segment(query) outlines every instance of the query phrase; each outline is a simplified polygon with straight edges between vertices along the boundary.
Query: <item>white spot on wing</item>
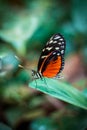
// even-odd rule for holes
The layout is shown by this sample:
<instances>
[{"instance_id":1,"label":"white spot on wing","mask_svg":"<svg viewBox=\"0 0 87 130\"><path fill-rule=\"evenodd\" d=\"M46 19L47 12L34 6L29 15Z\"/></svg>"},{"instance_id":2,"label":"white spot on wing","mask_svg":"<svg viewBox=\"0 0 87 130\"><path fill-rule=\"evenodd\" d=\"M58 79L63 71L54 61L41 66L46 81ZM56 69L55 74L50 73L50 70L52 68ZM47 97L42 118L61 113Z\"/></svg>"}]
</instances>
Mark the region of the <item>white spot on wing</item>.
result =
<instances>
[{"instance_id":1,"label":"white spot on wing","mask_svg":"<svg viewBox=\"0 0 87 130\"><path fill-rule=\"evenodd\" d=\"M57 43L57 41L53 41L53 43Z\"/></svg>"},{"instance_id":2,"label":"white spot on wing","mask_svg":"<svg viewBox=\"0 0 87 130\"><path fill-rule=\"evenodd\" d=\"M61 43L64 44L64 42Z\"/></svg>"},{"instance_id":3,"label":"white spot on wing","mask_svg":"<svg viewBox=\"0 0 87 130\"><path fill-rule=\"evenodd\" d=\"M58 40L63 41L63 39L61 38Z\"/></svg>"},{"instance_id":4,"label":"white spot on wing","mask_svg":"<svg viewBox=\"0 0 87 130\"><path fill-rule=\"evenodd\" d=\"M50 39L51 41L53 39L53 35Z\"/></svg>"},{"instance_id":5,"label":"white spot on wing","mask_svg":"<svg viewBox=\"0 0 87 130\"><path fill-rule=\"evenodd\" d=\"M61 50L61 54L64 54L64 50Z\"/></svg>"},{"instance_id":6,"label":"white spot on wing","mask_svg":"<svg viewBox=\"0 0 87 130\"><path fill-rule=\"evenodd\" d=\"M50 50L54 47L48 47L45 49Z\"/></svg>"},{"instance_id":7,"label":"white spot on wing","mask_svg":"<svg viewBox=\"0 0 87 130\"><path fill-rule=\"evenodd\" d=\"M59 50L59 47L55 47L56 50Z\"/></svg>"},{"instance_id":8,"label":"white spot on wing","mask_svg":"<svg viewBox=\"0 0 87 130\"><path fill-rule=\"evenodd\" d=\"M64 46L61 46L61 48L64 48Z\"/></svg>"},{"instance_id":9,"label":"white spot on wing","mask_svg":"<svg viewBox=\"0 0 87 130\"><path fill-rule=\"evenodd\" d=\"M61 53L57 53L58 57L60 54Z\"/></svg>"},{"instance_id":10,"label":"white spot on wing","mask_svg":"<svg viewBox=\"0 0 87 130\"><path fill-rule=\"evenodd\" d=\"M47 55L41 57L42 59L47 57Z\"/></svg>"},{"instance_id":11,"label":"white spot on wing","mask_svg":"<svg viewBox=\"0 0 87 130\"><path fill-rule=\"evenodd\" d=\"M57 53L55 52L53 52L53 55Z\"/></svg>"},{"instance_id":12,"label":"white spot on wing","mask_svg":"<svg viewBox=\"0 0 87 130\"><path fill-rule=\"evenodd\" d=\"M49 43L53 43L53 40L50 40L48 43L51 44Z\"/></svg>"},{"instance_id":13,"label":"white spot on wing","mask_svg":"<svg viewBox=\"0 0 87 130\"><path fill-rule=\"evenodd\" d=\"M42 51L44 52L45 51L45 47Z\"/></svg>"},{"instance_id":14,"label":"white spot on wing","mask_svg":"<svg viewBox=\"0 0 87 130\"><path fill-rule=\"evenodd\" d=\"M61 45L61 42L58 42L59 45Z\"/></svg>"},{"instance_id":15,"label":"white spot on wing","mask_svg":"<svg viewBox=\"0 0 87 130\"><path fill-rule=\"evenodd\" d=\"M60 37L61 36L57 36L53 39L59 39Z\"/></svg>"},{"instance_id":16,"label":"white spot on wing","mask_svg":"<svg viewBox=\"0 0 87 130\"><path fill-rule=\"evenodd\" d=\"M48 42L45 44L48 45L50 43Z\"/></svg>"}]
</instances>

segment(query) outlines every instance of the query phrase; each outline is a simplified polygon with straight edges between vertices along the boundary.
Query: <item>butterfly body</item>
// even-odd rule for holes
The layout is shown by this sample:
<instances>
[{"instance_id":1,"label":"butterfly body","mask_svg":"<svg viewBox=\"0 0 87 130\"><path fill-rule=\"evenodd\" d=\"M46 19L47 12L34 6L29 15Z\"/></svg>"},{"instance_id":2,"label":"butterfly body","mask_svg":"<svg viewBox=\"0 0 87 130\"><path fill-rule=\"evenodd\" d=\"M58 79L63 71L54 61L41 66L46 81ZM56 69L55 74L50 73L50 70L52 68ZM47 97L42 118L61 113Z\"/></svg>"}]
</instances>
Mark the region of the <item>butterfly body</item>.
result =
<instances>
[{"instance_id":1,"label":"butterfly body","mask_svg":"<svg viewBox=\"0 0 87 130\"><path fill-rule=\"evenodd\" d=\"M37 70L37 72L33 70L32 69L33 76L37 77L35 78L40 78L45 77L50 78L57 77L60 72L61 72L64 67L64 62L65 46L66 46L65 41L62 35L60 34L56 34L52 36L49 41L48 41L43 49L39 59Z\"/></svg>"}]
</instances>

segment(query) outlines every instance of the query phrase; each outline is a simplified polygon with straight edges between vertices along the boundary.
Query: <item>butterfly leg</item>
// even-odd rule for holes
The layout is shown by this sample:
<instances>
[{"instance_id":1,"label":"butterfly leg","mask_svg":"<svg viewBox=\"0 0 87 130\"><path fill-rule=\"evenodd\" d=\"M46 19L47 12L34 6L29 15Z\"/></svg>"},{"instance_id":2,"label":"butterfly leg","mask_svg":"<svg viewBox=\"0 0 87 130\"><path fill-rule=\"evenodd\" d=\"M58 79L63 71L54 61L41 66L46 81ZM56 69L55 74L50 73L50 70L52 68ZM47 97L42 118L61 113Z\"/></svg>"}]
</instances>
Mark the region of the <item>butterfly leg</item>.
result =
<instances>
[{"instance_id":1,"label":"butterfly leg","mask_svg":"<svg viewBox=\"0 0 87 130\"><path fill-rule=\"evenodd\" d=\"M36 79L37 79L35 75L32 74L32 80L35 81L36 87L34 88L37 88L37 83Z\"/></svg>"}]
</instances>

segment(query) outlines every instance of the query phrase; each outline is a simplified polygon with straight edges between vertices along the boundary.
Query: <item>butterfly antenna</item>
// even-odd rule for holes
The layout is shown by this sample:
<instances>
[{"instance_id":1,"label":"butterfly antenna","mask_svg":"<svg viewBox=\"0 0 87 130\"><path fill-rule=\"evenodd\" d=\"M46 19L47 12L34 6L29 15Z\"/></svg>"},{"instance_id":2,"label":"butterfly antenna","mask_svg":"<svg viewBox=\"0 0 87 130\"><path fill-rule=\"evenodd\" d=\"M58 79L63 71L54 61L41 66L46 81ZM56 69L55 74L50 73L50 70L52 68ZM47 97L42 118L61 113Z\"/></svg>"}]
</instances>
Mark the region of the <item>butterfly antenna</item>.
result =
<instances>
[{"instance_id":1,"label":"butterfly antenna","mask_svg":"<svg viewBox=\"0 0 87 130\"><path fill-rule=\"evenodd\" d=\"M24 69L26 68L20 64L19 63L18 67Z\"/></svg>"},{"instance_id":2,"label":"butterfly antenna","mask_svg":"<svg viewBox=\"0 0 87 130\"><path fill-rule=\"evenodd\" d=\"M20 61L22 60L16 55L15 54L15 58Z\"/></svg>"},{"instance_id":3,"label":"butterfly antenna","mask_svg":"<svg viewBox=\"0 0 87 130\"><path fill-rule=\"evenodd\" d=\"M23 69L32 71L33 70L28 67L24 67L23 65L19 64L18 67Z\"/></svg>"}]
</instances>

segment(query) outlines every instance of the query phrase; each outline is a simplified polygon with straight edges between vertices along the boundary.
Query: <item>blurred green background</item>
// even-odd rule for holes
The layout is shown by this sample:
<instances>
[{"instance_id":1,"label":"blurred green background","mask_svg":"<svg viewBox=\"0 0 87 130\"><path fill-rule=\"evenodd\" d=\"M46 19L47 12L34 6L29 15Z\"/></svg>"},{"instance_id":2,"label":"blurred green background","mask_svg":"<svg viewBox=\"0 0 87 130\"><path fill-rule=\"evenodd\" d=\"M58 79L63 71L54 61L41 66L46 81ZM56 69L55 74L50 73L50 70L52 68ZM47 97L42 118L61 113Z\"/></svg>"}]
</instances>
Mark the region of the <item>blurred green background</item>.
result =
<instances>
[{"instance_id":1,"label":"blurred green background","mask_svg":"<svg viewBox=\"0 0 87 130\"><path fill-rule=\"evenodd\" d=\"M87 130L87 111L77 107L64 102L28 87L29 82L32 81L32 76L30 70L25 70L18 67L19 63L20 64L31 69L37 69L37 65L38 61L41 51L46 43L53 34L57 33L61 33L65 38L66 42L65 66L62 74L64 77L64 82L71 84L76 88L83 92L87 97L87 88L86 90L87 84L87 0L80 1L82 0L35 0L30 1L28 0L0 0L0 130L9 130L13 129L18 130Z\"/></svg>"}]
</instances>

